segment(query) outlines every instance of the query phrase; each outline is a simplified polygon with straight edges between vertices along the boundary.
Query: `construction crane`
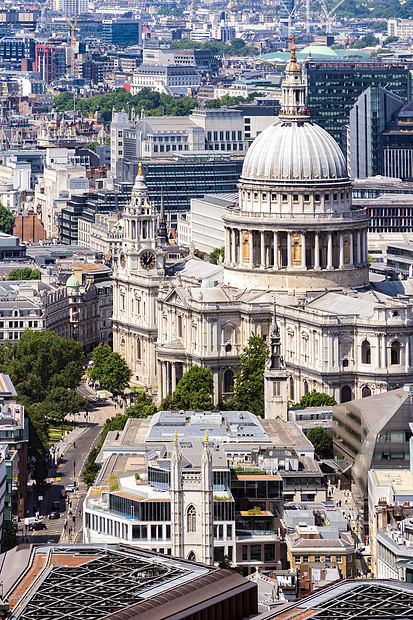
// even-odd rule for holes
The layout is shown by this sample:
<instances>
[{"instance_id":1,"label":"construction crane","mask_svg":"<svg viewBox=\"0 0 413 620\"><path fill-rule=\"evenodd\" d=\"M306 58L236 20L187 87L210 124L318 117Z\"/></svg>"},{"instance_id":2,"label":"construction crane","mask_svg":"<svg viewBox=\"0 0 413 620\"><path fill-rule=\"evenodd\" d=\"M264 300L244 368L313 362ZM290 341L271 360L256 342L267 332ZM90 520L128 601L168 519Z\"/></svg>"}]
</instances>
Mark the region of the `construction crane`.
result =
<instances>
[{"instance_id":1,"label":"construction crane","mask_svg":"<svg viewBox=\"0 0 413 620\"><path fill-rule=\"evenodd\" d=\"M77 16L75 21L73 22L69 19L70 18L59 9L54 6L52 0L49 1L53 9L57 11L66 21L69 25L71 30L71 74L73 77L76 73L75 51L76 43L75 36L75 32L79 16Z\"/></svg>"},{"instance_id":2,"label":"construction crane","mask_svg":"<svg viewBox=\"0 0 413 620\"><path fill-rule=\"evenodd\" d=\"M328 11L327 9L325 0L322 0L322 5L324 13L326 18L327 26L327 33L331 33L332 30L333 16L336 11L341 5L344 1L345 0L339 0L339 2Z\"/></svg>"}]
</instances>

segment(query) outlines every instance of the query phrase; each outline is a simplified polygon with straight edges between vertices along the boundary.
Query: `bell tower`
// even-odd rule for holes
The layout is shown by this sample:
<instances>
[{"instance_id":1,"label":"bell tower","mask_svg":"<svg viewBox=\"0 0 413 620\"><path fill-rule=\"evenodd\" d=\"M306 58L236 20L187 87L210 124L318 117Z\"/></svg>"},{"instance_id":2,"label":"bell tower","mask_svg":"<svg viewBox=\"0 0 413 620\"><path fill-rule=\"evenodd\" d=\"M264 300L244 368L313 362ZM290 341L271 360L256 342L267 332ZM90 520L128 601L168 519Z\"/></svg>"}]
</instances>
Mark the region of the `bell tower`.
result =
<instances>
[{"instance_id":1,"label":"bell tower","mask_svg":"<svg viewBox=\"0 0 413 620\"><path fill-rule=\"evenodd\" d=\"M287 421L287 410L288 406L287 389L287 374L284 361L281 352L281 342L276 313L276 306L274 303L274 309L272 329L270 336L270 352L266 367L264 374L265 388L265 419L273 419L279 416L282 420Z\"/></svg>"}]
</instances>

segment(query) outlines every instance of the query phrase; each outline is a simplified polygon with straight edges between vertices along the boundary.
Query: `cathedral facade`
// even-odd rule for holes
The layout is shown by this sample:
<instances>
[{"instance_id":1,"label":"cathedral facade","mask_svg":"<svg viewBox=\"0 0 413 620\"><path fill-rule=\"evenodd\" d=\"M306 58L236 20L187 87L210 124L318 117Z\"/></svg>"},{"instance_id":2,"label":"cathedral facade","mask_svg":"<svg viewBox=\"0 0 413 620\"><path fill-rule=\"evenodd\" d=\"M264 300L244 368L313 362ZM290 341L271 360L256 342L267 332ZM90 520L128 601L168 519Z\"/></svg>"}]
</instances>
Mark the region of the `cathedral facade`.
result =
<instances>
[{"instance_id":1,"label":"cathedral facade","mask_svg":"<svg viewBox=\"0 0 413 620\"><path fill-rule=\"evenodd\" d=\"M311 389L327 392L342 402L392 389L408 381L413 363L413 280L369 282L367 246L368 219L365 211L352 208L350 183L343 154L334 139L325 131L312 123L305 106L306 85L293 48L284 81L282 108L278 120L258 136L247 153L239 183L239 202L225 211L224 222L226 239L224 264L216 267L193 258L173 264L162 220L149 202L143 176L138 174L130 203L125 213L125 236L114 271L114 348L125 357L132 371L134 382L156 389L159 398L173 391L185 371L194 364L210 367L213 374L215 402L220 402L232 393L234 375L238 369L240 355L252 332L269 341L274 337L274 305L277 313L276 332L283 365L266 371L266 398L274 400L269 415L278 415L281 410L276 401L283 398L294 402Z\"/></svg>"}]
</instances>

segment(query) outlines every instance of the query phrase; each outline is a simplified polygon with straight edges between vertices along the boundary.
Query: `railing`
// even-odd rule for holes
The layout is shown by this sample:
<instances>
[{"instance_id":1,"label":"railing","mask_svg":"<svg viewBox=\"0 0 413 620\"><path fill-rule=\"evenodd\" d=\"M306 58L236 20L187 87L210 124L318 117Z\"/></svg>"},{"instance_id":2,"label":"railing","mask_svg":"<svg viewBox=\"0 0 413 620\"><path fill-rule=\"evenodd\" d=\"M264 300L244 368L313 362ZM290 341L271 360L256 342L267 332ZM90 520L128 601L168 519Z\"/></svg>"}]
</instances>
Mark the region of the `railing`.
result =
<instances>
[{"instance_id":1,"label":"railing","mask_svg":"<svg viewBox=\"0 0 413 620\"><path fill-rule=\"evenodd\" d=\"M252 212L226 207L224 215L232 218L253 219L281 220L288 221L295 220L309 222L309 218L313 217L315 221L320 220L340 219L351 220L362 220L368 218L367 209L360 209L340 212L304 213L283 213L279 212L275 213L257 212Z\"/></svg>"}]
</instances>

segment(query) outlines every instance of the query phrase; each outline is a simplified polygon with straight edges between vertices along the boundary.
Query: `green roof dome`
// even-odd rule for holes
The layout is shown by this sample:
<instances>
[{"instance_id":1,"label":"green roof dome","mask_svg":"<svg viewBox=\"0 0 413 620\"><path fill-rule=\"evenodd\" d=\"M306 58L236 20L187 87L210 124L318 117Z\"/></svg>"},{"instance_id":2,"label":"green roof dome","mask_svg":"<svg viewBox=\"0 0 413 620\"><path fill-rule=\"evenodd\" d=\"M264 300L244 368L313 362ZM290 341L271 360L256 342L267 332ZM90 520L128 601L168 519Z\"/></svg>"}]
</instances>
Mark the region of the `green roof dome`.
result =
<instances>
[{"instance_id":1,"label":"green roof dome","mask_svg":"<svg viewBox=\"0 0 413 620\"><path fill-rule=\"evenodd\" d=\"M72 274L68 279L66 283L66 287L74 288L76 287L80 287L80 284L78 278L72 272Z\"/></svg>"}]
</instances>

